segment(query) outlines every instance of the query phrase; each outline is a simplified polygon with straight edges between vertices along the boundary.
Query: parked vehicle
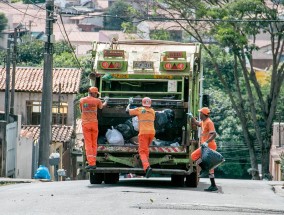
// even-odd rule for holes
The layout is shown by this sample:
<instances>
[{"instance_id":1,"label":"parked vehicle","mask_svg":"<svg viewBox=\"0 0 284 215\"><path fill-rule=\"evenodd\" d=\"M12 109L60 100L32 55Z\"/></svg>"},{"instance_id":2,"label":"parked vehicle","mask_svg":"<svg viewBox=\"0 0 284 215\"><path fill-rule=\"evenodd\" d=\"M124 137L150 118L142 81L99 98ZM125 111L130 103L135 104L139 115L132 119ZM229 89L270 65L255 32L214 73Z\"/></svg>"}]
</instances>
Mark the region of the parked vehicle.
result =
<instances>
[{"instance_id":1,"label":"parked vehicle","mask_svg":"<svg viewBox=\"0 0 284 215\"><path fill-rule=\"evenodd\" d=\"M129 41L114 41L110 43L94 42L92 54L94 65L94 70L90 76L92 85L98 87L101 97L109 96L108 106L98 113L99 127L99 139L97 161L97 168L90 171L90 184L99 184L103 182L107 184L119 182L119 174L128 174L145 175L138 154L138 146L135 142L135 132L131 126L132 119L125 111L130 96L134 98L133 106L141 106L141 99L146 96L152 98L152 106L157 114L166 111L173 113L171 117L162 120L169 120L162 125L155 121L156 139L150 147L150 164L153 169L153 174L170 175L173 185L194 187L198 185L197 167L190 157L191 152L198 147L197 128L192 126L185 113L190 111L196 115L202 99L202 80L201 49L199 44L192 44L164 41L140 40L131 40ZM124 144L114 145L107 142L104 138L106 133L112 126L124 133L126 129L121 128L124 124L128 125L130 130L134 134L124 134Z\"/></svg>"}]
</instances>

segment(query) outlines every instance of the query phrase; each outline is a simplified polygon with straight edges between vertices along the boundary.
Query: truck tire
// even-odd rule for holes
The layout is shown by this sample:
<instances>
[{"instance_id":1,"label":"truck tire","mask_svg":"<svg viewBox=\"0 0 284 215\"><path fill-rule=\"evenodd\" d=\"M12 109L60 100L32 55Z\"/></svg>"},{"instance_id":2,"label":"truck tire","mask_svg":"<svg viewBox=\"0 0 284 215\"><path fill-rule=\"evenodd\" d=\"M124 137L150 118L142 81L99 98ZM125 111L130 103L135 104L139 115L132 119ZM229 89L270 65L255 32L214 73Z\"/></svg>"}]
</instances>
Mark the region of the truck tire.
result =
<instances>
[{"instance_id":1,"label":"truck tire","mask_svg":"<svg viewBox=\"0 0 284 215\"><path fill-rule=\"evenodd\" d=\"M186 180L185 183L186 187L197 187L198 185L199 178L198 177L197 172L195 172L191 173L192 174L186 176Z\"/></svg>"},{"instance_id":2,"label":"truck tire","mask_svg":"<svg viewBox=\"0 0 284 215\"><path fill-rule=\"evenodd\" d=\"M104 178L104 175L101 173L91 173L90 171L90 183L93 184L101 184Z\"/></svg>"},{"instance_id":3,"label":"truck tire","mask_svg":"<svg viewBox=\"0 0 284 215\"><path fill-rule=\"evenodd\" d=\"M105 173L104 176L104 180L105 184L114 184L118 182L119 180L119 173Z\"/></svg>"},{"instance_id":4,"label":"truck tire","mask_svg":"<svg viewBox=\"0 0 284 215\"><path fill-rule=\"evenodd\" d=\"M179 187L183 187L184 185L184 175L171 175L171 184L174 186Z\"/></svg>"}]
</instances>

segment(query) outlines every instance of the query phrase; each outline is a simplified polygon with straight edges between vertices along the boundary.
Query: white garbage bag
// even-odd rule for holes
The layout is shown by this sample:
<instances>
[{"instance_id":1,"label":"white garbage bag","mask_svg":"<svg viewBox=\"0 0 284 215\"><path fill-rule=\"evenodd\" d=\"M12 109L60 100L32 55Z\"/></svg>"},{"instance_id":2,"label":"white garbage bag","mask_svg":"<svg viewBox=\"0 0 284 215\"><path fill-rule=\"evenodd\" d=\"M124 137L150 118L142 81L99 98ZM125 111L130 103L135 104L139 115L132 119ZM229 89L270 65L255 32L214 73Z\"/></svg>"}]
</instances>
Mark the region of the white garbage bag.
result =
<instances>
[{"instance_id":1,"label":"white garbage bag","mask_svg":"<svg viewBox=\"0 0 284 215\"><path fill-rule=\"evenodd\" d=\"M124 145L124 139L121 133L116 129L115 130L112 126L112 129L108 129L106 133L106 138L109 144L116 145Z\"/></svg>"},{"instance_id":2,"label":"white garbage bag","mask_svg":"<svg viewBox=\"0 0 284 215\"><path fill-rule=\"evenodd\" d=\"M139 126L138 117L136 116L132 118L132 123L135 131L139 131Z\"/></svg>"}]
</instances>

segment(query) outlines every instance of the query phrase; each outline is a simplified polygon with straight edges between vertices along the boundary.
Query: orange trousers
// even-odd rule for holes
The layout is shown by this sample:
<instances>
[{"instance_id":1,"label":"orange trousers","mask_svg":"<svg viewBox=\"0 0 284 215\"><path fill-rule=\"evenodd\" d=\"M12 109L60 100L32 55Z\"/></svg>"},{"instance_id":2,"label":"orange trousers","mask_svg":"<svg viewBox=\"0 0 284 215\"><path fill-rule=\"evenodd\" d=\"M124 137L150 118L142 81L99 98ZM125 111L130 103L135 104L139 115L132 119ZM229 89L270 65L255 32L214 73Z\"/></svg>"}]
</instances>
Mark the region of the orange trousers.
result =
<instances>
[{"instance_id":1,"label":"orange trousers","mask_svg":"<svg viewBox=\"0 0 284 215\"><path fill-rule=\"evenodd\" d=\"M82 126L84 138L84 142L86 154L87 160L89 165L96 165L97 146L98 130L98 123L89 123L82 125Z\"/></svg>"},{"instance_id":2,"label":"orange trousers","mask_svg":"<svg viewBox=\"0 0 284 215\"><path fill-rule=\"evenodd\" d=\"M200 157L201 159L202 150L201 152L201 147L199 147L199 148L192 152L191 157L192 160L195 161L199 159ZM208 144L208 147L213 150L216 151L217 147L216 143L213 142L212 144L212 142ZM214 174L214 169L213 169L209 171L210 174Z\"/></svg>"},{"instance_id":3,"label":"orange trousers","mask_svg":"<svg viewBox=\"0 0 284 215\"><path fill-rule=\"evenodd\" d=\"M155 135L153 134L139 134L138 136L139 146L138 150L140 158L144 171L150 166L149 161L149 147L153 140Z\"/></svg>"}]
</instances>

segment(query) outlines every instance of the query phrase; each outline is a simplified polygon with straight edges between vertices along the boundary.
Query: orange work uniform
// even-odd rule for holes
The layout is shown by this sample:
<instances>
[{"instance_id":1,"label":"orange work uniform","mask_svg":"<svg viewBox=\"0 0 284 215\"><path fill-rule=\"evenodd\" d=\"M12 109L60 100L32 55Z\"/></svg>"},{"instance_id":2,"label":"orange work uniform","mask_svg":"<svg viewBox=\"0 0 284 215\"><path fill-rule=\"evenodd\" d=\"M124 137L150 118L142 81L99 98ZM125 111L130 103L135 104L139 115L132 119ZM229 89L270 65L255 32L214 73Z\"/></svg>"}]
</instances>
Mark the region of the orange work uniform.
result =
<instances>
[{"instance_id":1,"label":"orange work uniform","mask_svg":"<svg viewBox=\"0 0 284 215\"><path fill-rule=\"evenodd\" d=\"M96 165L97 145L98 131L98 129L97 110L103 108L103 105L100 99L95 98L91 96L88 96L81 99L80 100L80 107L82 115L81 114L82 123L82 127L84 138L86 155L88 163L90 166Z\"/></svg>"},{"instance_id":2,"label":"orange work uniform","mask_svg":"<svg viewBox=\"0 0 284 215\"><path fill-rule=\"evenodd\" d=\"M135 115L138 117L139 129L138 139L139 143L139 148L138 150L139 154L142 164L144 170L145 170L150 166L149 161L149 147L153 140L155 135L154 121L155 119L155 112L152 108L148 107L139 107L137 108L128 110L130 115Z\"/></svg>"},{"instance_id":3,"label":"orange work uniform","mask_svg":"<svg viewBox=\"0 0 284 215\"><path fill-rule=\"evenodd\" d=\"M202 131L201 134L201 143L202 143L206 142L209 138L211 133L214 132L215 132L215 128L214 124L210 118L205 119L205 120L200 122L199 125L200 126ZM194 151L191 155L191 159L194 161L199 160L197 159L201 158L201 147L200 147ZM212 150L216 150L217 148L217 146L215 140L213 140L208 143L208 147L212 149ZM214 170L210 170L210 173L214 174Z\"/></svg>"}]
</instances>

